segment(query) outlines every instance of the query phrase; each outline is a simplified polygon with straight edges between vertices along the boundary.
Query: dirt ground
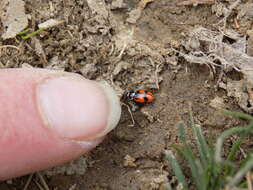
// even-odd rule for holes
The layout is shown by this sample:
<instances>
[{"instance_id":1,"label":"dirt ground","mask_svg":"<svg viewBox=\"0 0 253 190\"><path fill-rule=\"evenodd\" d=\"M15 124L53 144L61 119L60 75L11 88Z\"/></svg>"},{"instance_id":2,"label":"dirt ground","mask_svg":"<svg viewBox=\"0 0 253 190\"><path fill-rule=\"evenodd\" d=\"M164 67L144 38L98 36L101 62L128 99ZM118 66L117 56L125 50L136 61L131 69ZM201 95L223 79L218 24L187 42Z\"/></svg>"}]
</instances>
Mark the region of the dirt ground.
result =
<instances>
[{"instance_id":1,"label":"dirt ground","mask_svg":"<svg viewBox=\"0 0 253 190\"><path fill-rule=\"evenodd\" d=\"M86 173L69 175L65 173L49 176L45 175L45 179L50 189L65 190L148 190L166 190L166 184L169 180L172 185L176 185L173 173L164 158L163 153L165 149L172 149L172 145L179 143L177 125L182 119L186 124L189 119L189 103L191 103L194 119L202 125L203 129L208 136L218 136L224 129L239 125L240 121L223 116L212 104L214 99L222 99L222 106L227 109L241 111L236 98L229 97L224 89L219 88L218 83L221 79L224 83L229 80L239 81L244 77L233 70L224 73L220 79L221 68L217 68L215 73L206 65L190 63L183 58L177 51L184 50L184 45L193 29L200 26L217 31L225 25L218 23L226 16L226 28L235 30L239 34L248 38L250 48L253 42L248 33L252 30L253 12L253 1L240 1L232 10L231 6L235 1L220 0L214 1L206 1L200 0L190 1L166 0L86 0L51 0L39 0L33 1L25 0L25 13L29 14L28 27L33 30L37 30L37 25L51 18L62 20L63 23L48 29L26 40L21 39L19 35L15 38L4 40L0 39L0 45L12 45L19 48L1 48L0 68L33 67L63 70L78 73L89 79L105 80L111 83L120 96L132 89L144 88L153 91L155 95L155 102L132 113L136 124L132 127L132 120L127 107L123 105L123 113L118 127L108 135L104 142L87 156L87 166ZM26 176L0 183L0 190L22 190L29 176ZM27 190L34 190L39 189L35 182L39 180L35 176ZM229 15L225 15L227 10L231 10ZM3 26L1 26L0 34L3 34Z\"/></svg>"}]
</instances>

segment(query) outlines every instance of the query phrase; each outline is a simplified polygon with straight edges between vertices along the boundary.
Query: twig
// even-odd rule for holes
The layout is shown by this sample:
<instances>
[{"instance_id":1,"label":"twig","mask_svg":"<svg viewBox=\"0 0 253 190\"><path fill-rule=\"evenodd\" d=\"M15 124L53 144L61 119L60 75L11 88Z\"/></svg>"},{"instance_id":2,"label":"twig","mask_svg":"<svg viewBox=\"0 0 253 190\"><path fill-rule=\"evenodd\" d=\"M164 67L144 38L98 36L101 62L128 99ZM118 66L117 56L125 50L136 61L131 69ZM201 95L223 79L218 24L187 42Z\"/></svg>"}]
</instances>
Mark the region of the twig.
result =
<instances>
[{"instance_id":1,"label":"twig","mask_svg":"<svg viewBox=\"0 0 253 190\"><path fill-rule=\"evenodd\" d=\"M36 174L39 178L45 190L50 190L46 182L41 174L42 173L36 172Z\"/></svg>"},{"instance_id":2,"label":"twig","mask_svg":"<svg viewBox=\"0 0 253 190\"><path fill-rule=\"evenodd\" d=\"M34 181L36 185L37 185L40 190L44 190L46 189L42 189L44 188L36 181Z\"/></svg>"},{"instance_id":3,"label":"twig","mask_svg":"<svg viewBox=\"0 0 253 190\"><path fill-rule=\"evenodd\" d=\"M29 176L25 185L23 189L23 190L27 190L27 189L29 186L34 175L34 173L31 173L33 174L29 174L31 175Z\"/></svg>"}]
</instances>

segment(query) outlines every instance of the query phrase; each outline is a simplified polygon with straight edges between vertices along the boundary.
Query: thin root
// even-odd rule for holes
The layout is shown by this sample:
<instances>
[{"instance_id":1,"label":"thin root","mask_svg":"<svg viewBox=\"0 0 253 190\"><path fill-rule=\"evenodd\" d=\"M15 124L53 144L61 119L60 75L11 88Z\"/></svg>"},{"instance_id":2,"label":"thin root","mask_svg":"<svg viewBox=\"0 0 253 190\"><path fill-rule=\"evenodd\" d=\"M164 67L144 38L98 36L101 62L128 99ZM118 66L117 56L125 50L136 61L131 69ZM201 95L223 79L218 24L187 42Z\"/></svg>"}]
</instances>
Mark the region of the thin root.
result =
<instances>
[{"instance_id":1,"label":"thin root","mask_svg":"<svg viewBox=\"0 0 253 190\"><path fill-rule=\"evenodd\" d=\"M115 48L113 42L111 45L111 49L109 53L109 55L110 57L113 53Z\"/></svg>"},{"instance_id":2,"label":"thin root","mask_svg":"<svg viewBox=\"0 0 253 190\"><path fill-rule=\"evenodd\" d=\"M20 48L17 47L13 45L2 45L4 46L0 46L0 49L7 48L13 48L19 51L20 52L21 51Z\"/></svg>"},{"instance_id":3,"label":"thin root","mask_svg":"<svg viewBox=\"0 0 253 190\"><path fill-rule=\"evenodd\" d=\"M131 127L135 126L135 120L134 120L132 112L129 106L126 104L122 102L122 105L126 106L131 117L132 123L132 124L128 126L133 126Z\"/></svg>"}]
</instances>

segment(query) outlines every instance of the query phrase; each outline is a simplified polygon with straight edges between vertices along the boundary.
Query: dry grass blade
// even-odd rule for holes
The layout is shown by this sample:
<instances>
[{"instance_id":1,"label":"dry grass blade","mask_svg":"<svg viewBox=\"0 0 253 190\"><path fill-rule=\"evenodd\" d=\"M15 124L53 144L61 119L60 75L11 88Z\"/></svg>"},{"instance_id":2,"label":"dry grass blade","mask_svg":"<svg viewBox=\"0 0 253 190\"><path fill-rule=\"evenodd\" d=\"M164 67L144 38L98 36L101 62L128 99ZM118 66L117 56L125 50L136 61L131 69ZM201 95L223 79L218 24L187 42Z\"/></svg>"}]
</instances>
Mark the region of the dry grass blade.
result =
<instances>
[{"instance_id":1,"label":"dry grass blade","mask_svg":"<svg viewBox=\"0 0 253 190\"><path fill-rule=\"evenodd\" d=\"M19 54L21 52L20 48L17 47L13 45L2 45L1 47L0 45L0 49L8 48L12 48L18 50ZM1 55L1 50L0 53Z\"/></svg>"},{"instance_id":2,"label":"dry grass blade","mask_svg":"<svg viewBox=\"0 0 253 190\"><path fill-rule=\"evenodd\" d=\"M252 181L252 179L251 172L247 172L246 176L247 182L248 190L253 190Z\"/></svg>"},{"instance_id":3,"label":"dry grass blade","mask_svg":"<svg viewBox=\"0 0 253 190\"><path fill-rule=\"evenodd\" d=\"M215 2L215 0L188 0L186 1L185 1L177 3L177 6L191 6L191 5L195 6L201 4L214 4Z\"/></svg>"}]
</instances>

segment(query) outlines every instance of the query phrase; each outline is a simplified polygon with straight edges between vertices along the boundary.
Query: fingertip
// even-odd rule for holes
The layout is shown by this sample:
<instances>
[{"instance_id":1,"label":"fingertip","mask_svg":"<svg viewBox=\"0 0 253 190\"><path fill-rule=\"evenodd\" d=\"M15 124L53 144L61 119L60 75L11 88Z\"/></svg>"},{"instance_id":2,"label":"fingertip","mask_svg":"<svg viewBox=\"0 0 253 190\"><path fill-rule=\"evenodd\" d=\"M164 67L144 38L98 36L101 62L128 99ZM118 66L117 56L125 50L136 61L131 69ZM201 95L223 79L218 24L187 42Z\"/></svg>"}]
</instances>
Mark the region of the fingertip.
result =
<instances>
[{"instance_id":1,"label":"fingertip","mask_svg":"<svg viewBox=\"0 0 253 190\"><path fill-rule=\"evenodd\" d=\"M114 91L107 83L103 82L98 83L93 81L88 80L76 75L67 76L48 79L40 83L37 88L38 106L44 122L46 126L47 126L63 138L73 139L79 140L94 139L105 135L114 128L115 128L119 120L121 113L121 109L119 99Z\"/></svg>"}]
</instances>

